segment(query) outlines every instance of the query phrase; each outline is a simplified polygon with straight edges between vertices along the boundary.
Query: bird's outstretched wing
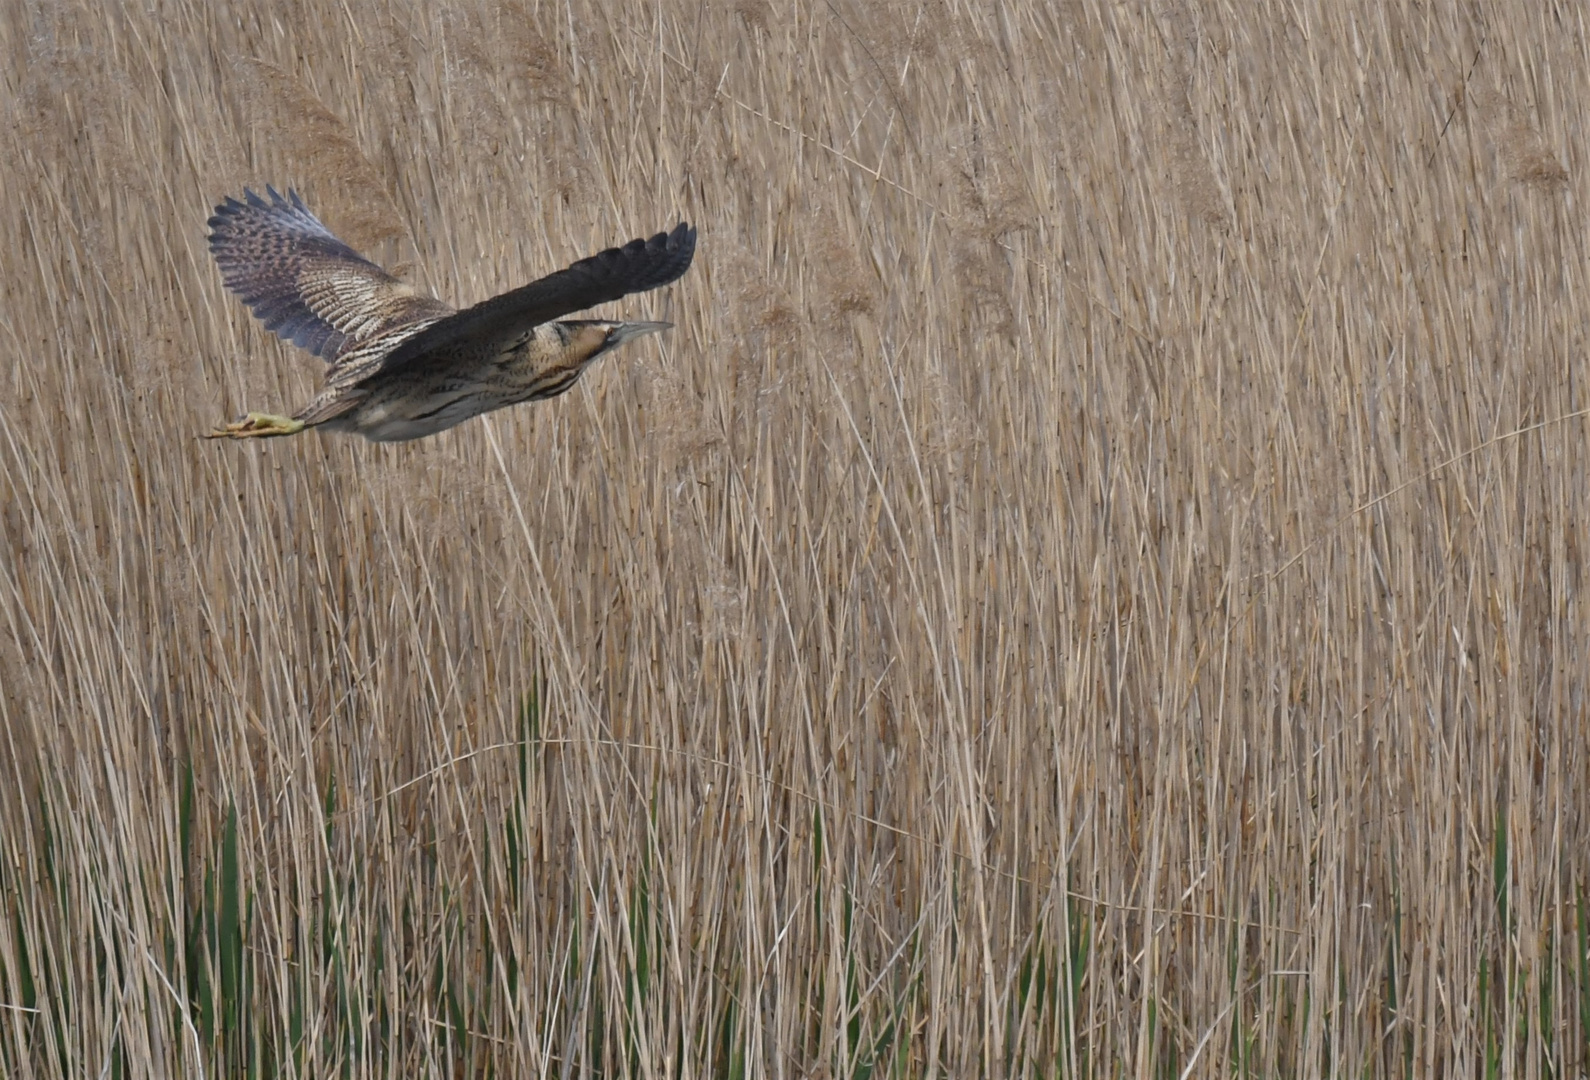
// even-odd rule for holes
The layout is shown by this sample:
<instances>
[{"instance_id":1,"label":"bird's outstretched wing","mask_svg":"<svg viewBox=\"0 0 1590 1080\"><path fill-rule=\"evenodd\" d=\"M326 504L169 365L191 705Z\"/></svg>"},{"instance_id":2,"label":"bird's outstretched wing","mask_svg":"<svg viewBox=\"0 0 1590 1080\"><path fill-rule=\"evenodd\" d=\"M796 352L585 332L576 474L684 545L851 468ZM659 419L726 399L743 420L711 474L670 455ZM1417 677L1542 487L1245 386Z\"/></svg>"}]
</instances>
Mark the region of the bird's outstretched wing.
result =
<instances>
[{"instance_id":1,"label":"bird's outstretched wing","mask_svg":"<svg viewBox=\"0 0 1590 1080\"><path fill-rule=\"evenodd\" d=\"M648 239L636 239L622 247L611 248L515 290L500 295L438 321L402 343L382 360L380 375L432 364L464 364L491 358L539 325L625 295L657 288L681 277L692 263L696 242L696 229L682 222L669 233L659 233Z\"/></svg>"},{"instance_id":2,"label":"bird's outstretched wing","mask_svg":"<svg viewBox=\"0 0 1590 1080\"><path fill-rule=\"evenodd\" d=\"M348 344L359 342L388 329L421 320L433 321L452 313L452 307L416 291L367 260L337 238L306 207L296 192L290 189L286 198L267 186L268 201L245 188L244 202L228 197L209 220L209 245L227 287L239 296L268 330L324 359L333 361Z\"/></svg>"}]
</instances>

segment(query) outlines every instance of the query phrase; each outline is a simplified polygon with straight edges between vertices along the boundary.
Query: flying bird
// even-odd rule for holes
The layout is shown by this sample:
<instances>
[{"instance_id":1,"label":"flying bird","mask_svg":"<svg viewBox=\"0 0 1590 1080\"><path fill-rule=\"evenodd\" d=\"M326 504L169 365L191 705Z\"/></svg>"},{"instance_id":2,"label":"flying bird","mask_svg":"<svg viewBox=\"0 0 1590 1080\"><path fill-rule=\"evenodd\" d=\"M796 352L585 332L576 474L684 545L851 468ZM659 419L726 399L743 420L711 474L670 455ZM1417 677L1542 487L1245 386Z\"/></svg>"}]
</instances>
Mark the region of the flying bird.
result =
<instances>
[{"instance_id":1,"label":"flying bird","mask_svg":"<svg viewBox=\"0 0 1590 1080\"><path fill-rule=\"evenodd\" d=\"M373 441L407 441L441 432L475 416L518 403L557 396L570 388L596 358L624 343L670 327L671 323L564 320L563 316L678 280L692 264L697 231L687 224L604 251L522 287L460 311L401 282L342 242L311 213L293 189L284 197L268 185L266 199L246 189L242 201L228 197L209 220L209 245L225 283L270 331L329 362L323 389L293 416L254 412L207 435L213 439L288 436L312 427L358 433Z\"/></svg>"}]
</instances>

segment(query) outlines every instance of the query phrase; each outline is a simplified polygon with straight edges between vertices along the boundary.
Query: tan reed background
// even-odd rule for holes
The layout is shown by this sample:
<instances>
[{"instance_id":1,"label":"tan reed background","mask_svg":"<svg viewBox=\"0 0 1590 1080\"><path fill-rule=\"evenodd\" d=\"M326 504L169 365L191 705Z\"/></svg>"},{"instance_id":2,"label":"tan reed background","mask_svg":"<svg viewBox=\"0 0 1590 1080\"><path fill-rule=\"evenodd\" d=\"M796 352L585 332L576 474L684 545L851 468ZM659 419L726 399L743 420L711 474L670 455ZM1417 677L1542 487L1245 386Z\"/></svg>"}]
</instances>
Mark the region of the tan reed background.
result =
<instances>
[{"instance_id":1,"label":"tan reed background","mask_svg":"<svg viewBox=\"0 0 1590 1080\"><path fill-rule=\"evenodd\" d=\"M99 4L6 4L0 161L0 768L0 1071L9 1076L1583 1076L1587 1066L1587 477L1584 365L1590 308L1582 201L1590 57L1583 9L1549 3L736 0ZM678 327L603 362L572 394L401 447L314 435L262 444L205 444L195 435L247 409L291 410L313 391L319 363L265 334L223 289L205 251L205 217L223 194L292 184L345 240L460 305L684 217L701 226L697 265L679 284L610 309Z\"/></svg>"}]
</instances>

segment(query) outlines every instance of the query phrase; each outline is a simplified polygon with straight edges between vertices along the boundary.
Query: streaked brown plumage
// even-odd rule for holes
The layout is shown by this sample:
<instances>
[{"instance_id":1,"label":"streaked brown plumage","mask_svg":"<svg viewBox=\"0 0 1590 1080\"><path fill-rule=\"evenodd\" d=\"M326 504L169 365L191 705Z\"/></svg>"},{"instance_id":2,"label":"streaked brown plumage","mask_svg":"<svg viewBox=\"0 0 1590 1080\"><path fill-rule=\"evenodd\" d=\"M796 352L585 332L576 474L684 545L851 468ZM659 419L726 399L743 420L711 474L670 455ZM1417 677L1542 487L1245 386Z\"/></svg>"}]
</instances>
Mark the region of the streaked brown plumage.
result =
<instances>
[{"instance_id":1,"label":"streaked brown plumage","mask_svg":"<svg viewBox=\"0 0 1590 1080\"><path fill-rule=\"evenodd\" d=\"M286 198L267 186L268 200L246 190L244 201L228 198L210 220L210 247L227 285L269 330L330 362L322 392L290 418L257 412L216 430L210 437L259 437L294 434L308 427L357 432L374 441L399 441L432 435L490 410L565 393L597 356L631 339L669 327L669 323L560 320L561 316L675 281L691 266L697 231L682 222L672 231L607 250L522 287L460 312L405 285L337 239L290 189Z\"/></svg>"}]
</instances>

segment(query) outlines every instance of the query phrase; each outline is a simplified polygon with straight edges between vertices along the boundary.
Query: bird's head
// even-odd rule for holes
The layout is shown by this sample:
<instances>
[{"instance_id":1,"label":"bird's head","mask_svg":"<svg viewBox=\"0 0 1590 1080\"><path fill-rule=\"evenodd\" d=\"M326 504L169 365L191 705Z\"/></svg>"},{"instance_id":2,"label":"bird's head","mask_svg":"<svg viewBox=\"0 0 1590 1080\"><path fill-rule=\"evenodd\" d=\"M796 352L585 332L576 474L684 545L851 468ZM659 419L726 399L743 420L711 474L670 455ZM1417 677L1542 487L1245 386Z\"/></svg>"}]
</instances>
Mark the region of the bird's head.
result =
<instances>
[{"instance_id":1,"label":"bird's head","mask_svg":"<svg viewBox=\"0 0 1590 1080\"><path fill-rule=\"evenodd\" d=\"M573 327L575 340L588 341L595 348L589 355L589 360L636 338L671 328L672 324L668 322L627 322L582 321L568 324Z\"/></svg>"}]
</instances>

